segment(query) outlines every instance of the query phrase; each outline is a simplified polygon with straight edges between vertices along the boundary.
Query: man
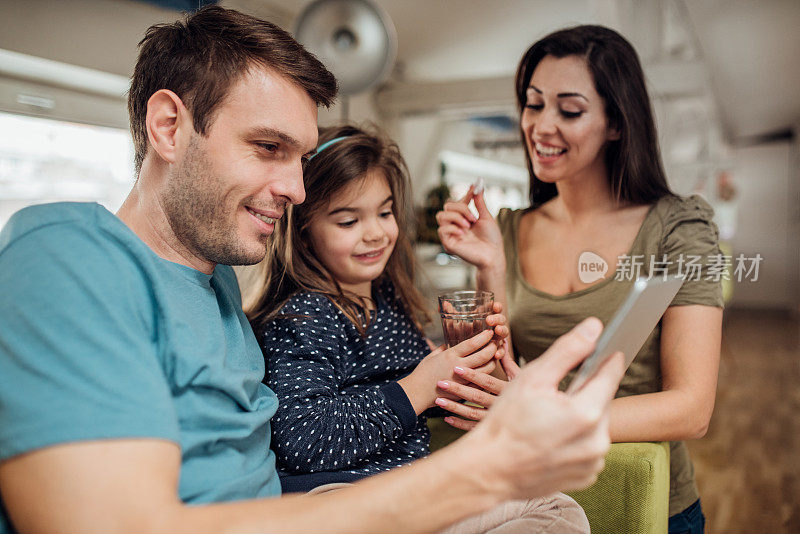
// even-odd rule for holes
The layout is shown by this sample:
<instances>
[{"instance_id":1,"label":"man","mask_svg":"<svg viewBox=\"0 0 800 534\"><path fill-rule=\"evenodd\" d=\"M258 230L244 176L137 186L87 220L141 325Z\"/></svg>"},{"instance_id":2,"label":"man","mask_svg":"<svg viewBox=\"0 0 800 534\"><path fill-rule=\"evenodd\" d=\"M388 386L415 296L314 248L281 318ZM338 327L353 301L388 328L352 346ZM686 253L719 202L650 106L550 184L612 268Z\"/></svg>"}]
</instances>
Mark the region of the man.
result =
<instances>
[{"instance_id":1,"label":"man","mask_svg":"<svg viewBox=\"0 0 800 534\"><path fill-rule=\"evenodd\" d=\"M266 499L281 492L269 446L269 420L275 411L275 395L261 383L264 362L246 319L231 266L261 261L274 224L289 204L303 202L302 161L315 148L317 105L329 105L335 95L334 77L280 28L233 11L210 6L181 23L152 27L143 39L128 101L136 153L137 183L116 216L92 204L54 204L28 208L15 215L0 235L0 532L102 532L431 532L510 500L588 485L601 467L608 446L607 407L623 371L620 359L611 361L577 396L569 397L555 391L560 378L588 354L601 330L598 320L585 321L515 379L476 428L452 446L420 462L328 494Z\"/></svg>"}]
</instances>

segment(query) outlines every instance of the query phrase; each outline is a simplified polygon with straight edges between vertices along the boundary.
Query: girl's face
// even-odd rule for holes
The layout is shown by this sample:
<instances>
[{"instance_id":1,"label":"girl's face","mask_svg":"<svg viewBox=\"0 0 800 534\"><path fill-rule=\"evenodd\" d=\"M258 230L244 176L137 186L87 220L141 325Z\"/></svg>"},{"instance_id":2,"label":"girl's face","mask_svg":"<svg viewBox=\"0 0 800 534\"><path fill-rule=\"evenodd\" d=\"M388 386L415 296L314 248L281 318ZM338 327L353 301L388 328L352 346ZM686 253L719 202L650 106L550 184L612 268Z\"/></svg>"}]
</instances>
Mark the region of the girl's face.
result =
<instances>
[{"instance_id":1,"label":"girl's face","mask_svg":"<svg viewBox=\"0 0 800 534\"><path fill-rule=\"evenodd\" d=\"M595 173L606 174L604 158L606 142L620 138L618 132L609 127L604 108L604 102L597 92L590 72L584 59L578 56L568 56L561 58L546 55L535 68L528 87L526 104L521 116L521 123L534 172L540 180L553 183L565 178L574 178Z\"/></svg>"},{"instance_id":2,"label":"girl's face","mask_svg":"<svg viewBox=\"0 0 800 534\"><path fill-rule=\"evenodd\" d=\"M382 171L370 171L361 179L352 182L332 196L327 208L312 218L309 229L311 244L316 255L343 288L364 297L371 297L371 282L383 272L397 240L399 229L394 216L392 192Z\"/></svg>"}]
</instances>

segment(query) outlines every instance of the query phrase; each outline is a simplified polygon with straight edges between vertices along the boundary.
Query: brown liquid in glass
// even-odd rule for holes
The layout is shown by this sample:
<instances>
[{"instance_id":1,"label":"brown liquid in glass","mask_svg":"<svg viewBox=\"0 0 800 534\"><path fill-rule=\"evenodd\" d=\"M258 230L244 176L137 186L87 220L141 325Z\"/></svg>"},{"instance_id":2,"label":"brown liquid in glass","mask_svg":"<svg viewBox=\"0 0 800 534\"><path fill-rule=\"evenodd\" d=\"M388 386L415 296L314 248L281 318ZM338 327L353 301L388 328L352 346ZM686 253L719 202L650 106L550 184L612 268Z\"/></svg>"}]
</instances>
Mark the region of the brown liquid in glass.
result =
<instances>
[{"instance_id":1,"label":"brown liquid in glass","mask_svg":"<svg viewBox=\"0 0 800 534\"><path fill-rule=\"evenodd\" d=\"M486 322L489 313L485 312L481 313L455 314L445 313L441 313L442 325L445 341L450 348L478 334L489 327Z\"/></svg>"}]
</instances>

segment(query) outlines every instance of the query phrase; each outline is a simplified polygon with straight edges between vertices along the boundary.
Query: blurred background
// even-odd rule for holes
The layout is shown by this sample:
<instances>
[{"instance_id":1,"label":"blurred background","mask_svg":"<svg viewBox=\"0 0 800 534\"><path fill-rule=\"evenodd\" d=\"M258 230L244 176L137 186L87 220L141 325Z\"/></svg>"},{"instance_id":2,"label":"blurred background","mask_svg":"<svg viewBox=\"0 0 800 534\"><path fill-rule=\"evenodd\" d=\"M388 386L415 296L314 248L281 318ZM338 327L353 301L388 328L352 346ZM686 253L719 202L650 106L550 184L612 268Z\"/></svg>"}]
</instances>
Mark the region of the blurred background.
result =
<instances>
[{"instance_id":1,"label":"blurred background","mask_svg":"<svg viewBox=\"0 0 800 534\"><path fill-rule=\"evenodd\" d=\"M387 130L399 143L412 173L422 283L434 290L470 286L472 274L468 266L444 253L436 241L434 214L448 196L459 196L479 177L484 179L490 208L527 206L528 181L513 94L513 78L518 59L532 42L557 29L580 23L600 23L616 29L633 43L643 63L657 118L662 154L672 189L681 194L700 193L713 205L726 254L757 259L757 271L728 283L718 405L707 437L691 444L710 532L800 532L800 255L800 3L796 0L395 0L352 1L351 10L325 12L308 0L186 0L0 0L0 228L19 207L56 200L94 200L116 211L133 183L133 150L128 131L125 95L142 34L150 24L175 21L180 12L214 2L270 20L319 48L320 56L343 82L344 93L335 107L320 112L320 124L370 120Z\"/></svg>"}]
</instances>

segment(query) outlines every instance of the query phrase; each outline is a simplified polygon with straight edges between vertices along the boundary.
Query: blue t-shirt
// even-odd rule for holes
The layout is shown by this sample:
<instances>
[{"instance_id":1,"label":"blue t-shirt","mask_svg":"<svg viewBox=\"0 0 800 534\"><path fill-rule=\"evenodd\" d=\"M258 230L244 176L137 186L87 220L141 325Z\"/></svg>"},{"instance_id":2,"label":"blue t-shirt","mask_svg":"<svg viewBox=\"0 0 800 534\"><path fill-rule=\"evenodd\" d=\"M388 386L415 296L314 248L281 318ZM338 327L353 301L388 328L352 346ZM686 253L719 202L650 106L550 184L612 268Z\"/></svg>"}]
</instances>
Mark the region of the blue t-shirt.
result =
<instances>
[{"instance_id":1,"label":"blue t-shirt","mask_svg":"<svg viewBox=\"0 0 800 534\"><path fill-rule=\"evenodd\" d=\"M233 269L218 265L212 276L160 258L120 220L98 204L61 203L28 207L14 215L0 234L0 460L51 445L78 441L141 437L170 440L179 444L183 453L178 496L186 503L206 503L280 495L280 485L275 469L275 456L269 449L270 420L277 408L276 396L262 382L265 361L241 306L241 298ZM10 530L4 513L0 510L0 534Z\"/></svg>"}]
</instances>

